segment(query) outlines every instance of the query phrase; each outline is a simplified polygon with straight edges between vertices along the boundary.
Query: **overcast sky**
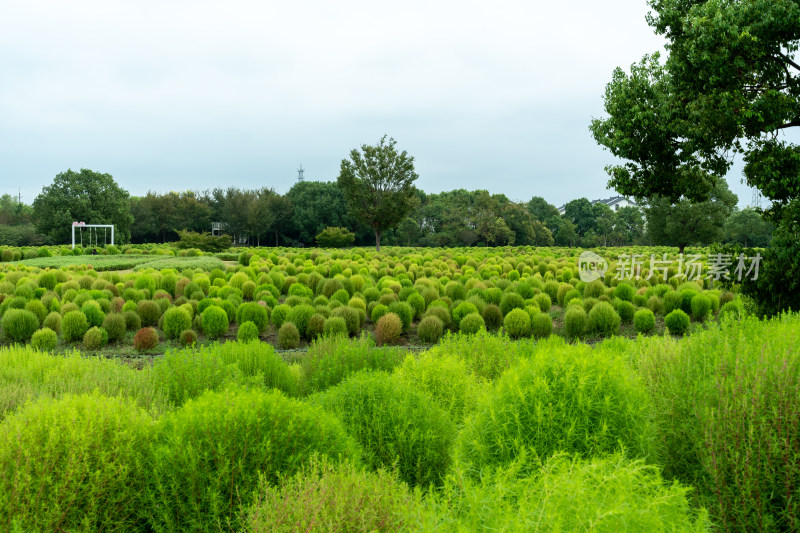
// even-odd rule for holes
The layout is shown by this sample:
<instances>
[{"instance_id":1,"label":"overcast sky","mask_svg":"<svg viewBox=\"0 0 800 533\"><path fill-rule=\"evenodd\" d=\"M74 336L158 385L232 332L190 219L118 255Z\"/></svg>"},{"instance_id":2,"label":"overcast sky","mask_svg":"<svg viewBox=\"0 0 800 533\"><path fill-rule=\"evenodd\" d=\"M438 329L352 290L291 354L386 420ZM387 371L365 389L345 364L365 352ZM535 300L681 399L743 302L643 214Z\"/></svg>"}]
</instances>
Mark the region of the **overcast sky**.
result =
<instances>
[{"instance_id":1,"label":"overcast sky","mask_svg":"<svg viewBox=\"0 0 800 533\"><path fill-rule=\"evenodd\" d=\"M646 0L574 0L570 2L480 1L329 2L79 1L8 0L0 3L0 194L20 191L27 204L62 170L86 168L110 174L132 194L233 186L245 188L271 187L285 193L297 179L297 167L302 163L308 180L335 180L340 162L353 147L376 143L385 132L416 158L417 186L430 193L457 188L486 189L523 202L538 194L557 206L582 195L593 199L610 195L603 167L613 159L590 138L589 120L603 115L602 94L615 66L627 66L664 45L645 22ZM736 171L728 181L744 205L751 197Z\"/></svg>"}]
</instances>

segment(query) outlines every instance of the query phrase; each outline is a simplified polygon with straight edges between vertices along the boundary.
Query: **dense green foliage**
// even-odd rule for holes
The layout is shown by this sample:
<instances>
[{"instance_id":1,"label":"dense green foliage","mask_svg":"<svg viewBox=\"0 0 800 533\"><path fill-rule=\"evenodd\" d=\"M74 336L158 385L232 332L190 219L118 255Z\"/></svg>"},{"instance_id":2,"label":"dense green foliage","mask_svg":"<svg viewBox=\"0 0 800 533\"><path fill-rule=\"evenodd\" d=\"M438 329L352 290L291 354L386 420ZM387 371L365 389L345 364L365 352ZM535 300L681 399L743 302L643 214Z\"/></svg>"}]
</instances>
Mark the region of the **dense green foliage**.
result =
<instances>
[{"instance_id":1,"label":"dense green foliage","mask_svg":"<svg viewBox=\"0 0 800 533\"><path fill-rule=\"evenodd\" d=\"M148 490L148 518L155 531L207 531L212 523L236 530L239 505L248 505L261 477L271 483L277 482L280 474L291 475L316 452L336 460L345 459L360 461L359 452L338 421L318 408L288 399L278 392L224 390L220 392L207 392L165 417L160 424L158 441L154 447L154 465Z\"/></svg>"},{"instance_id":2,"label":"dense green foliage","mask_svg":"<svg viewBox=\"0 0 800 533\"><path fill-rule=\"evenodd\" d=\"M631 457L652 458L652 433L647 397L644 389L634 374L620 357L614 355L615 345L609 344L591 351L587 348L567 349L559 339L540 343L527 359L504 373L493 390L478 407L475 416L469 419L458 440L456 454L460 461L472 471L478 473L484 468L508 464L524 453L544 459L560 451L579 454L585 457L616 452L620 447Z\"/></svg>"},{"instance_id":3,"label":"dense green foliage","mask_svg":"<svg viewBox=\"0 0 800 533\"><path fill-rule=\"evenodd\" d=\"M66 397L56 400L44 399L27 405L0 424L0 490L0 527L7 531L15 530L14 524L26 531L131 531L141 527L142 494L149 478L149 448L154 436L153 418L129 400L105 397L99 394Z\"/></svg>"},{"instance_id":4,"label":"dense green foliage","mask_svg":"<svg viewBox=\"0 0 800 533\"><path fill-rule=\"evenodd\" d=\"M364 461L374 468L397 468L399 477L408 483L425 487L442 479L450 462L450 450L455 434L455 427L447 413L427 396L412 387L381 372L361 372L350 377L340 384L309 399L314 403L322 406L341 420L349 432L364 449Z\"/></svg>"}]
</instances>

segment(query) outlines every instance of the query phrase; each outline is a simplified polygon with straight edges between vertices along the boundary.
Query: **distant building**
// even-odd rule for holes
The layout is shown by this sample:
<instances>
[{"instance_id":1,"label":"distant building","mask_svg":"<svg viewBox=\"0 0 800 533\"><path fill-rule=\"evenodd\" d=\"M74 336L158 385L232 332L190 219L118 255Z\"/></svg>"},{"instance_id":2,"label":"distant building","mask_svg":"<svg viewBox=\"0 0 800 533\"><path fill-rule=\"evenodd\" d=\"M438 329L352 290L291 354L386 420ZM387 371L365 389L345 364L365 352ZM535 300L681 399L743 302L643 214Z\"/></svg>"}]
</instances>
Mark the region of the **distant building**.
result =
<instances>
[{"instance_id":1,"label":"distant building","mask_svg":"<svg viewBox=\"0 0 800 533\"><path fill-rule=\"evenodd\" d=\"M602 203L609 206L615 212L624 207L639 207L633 200L623 196L614 196L607 199L602 199L591 201L591 205ZM562 216L565 212L565 205L563 205L557 209Z\"/></svg>"}]
</instances>

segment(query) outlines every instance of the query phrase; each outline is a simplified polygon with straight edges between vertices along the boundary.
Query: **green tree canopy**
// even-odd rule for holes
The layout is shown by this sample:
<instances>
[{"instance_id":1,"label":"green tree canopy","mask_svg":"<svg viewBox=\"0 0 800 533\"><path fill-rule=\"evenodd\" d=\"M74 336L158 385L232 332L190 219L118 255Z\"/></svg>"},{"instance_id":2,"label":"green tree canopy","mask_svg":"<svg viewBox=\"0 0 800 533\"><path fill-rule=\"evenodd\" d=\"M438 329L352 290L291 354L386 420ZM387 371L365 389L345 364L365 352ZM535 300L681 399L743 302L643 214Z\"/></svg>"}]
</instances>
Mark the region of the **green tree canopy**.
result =
<instances>
[{"instance_id":1,"label":"green tree canopy","mask_svg":"<svg viewBox=\"0 0 800 533\"><path fill-rule=\"evenodd\" d=\"M380 238L383 232L395 226L407 216L416 206L416 198L414 183L418 176L414 170L414 158L403 151L398 153L395 140L384 135L376 146L362 145L361 150L353 149L350 154L350 159L341 160L340 173L337 181L347 201L351 213L358 219L373 228L375 234L376 250L380 251Z\"/></svg>"},{"instance_id":2,"label":"green tree canopy","mask_svg":"<svg viewBox=\"0 0 800 533\"><path fill-rule=\"evenodd\" d=\"M724 178L719 178L708 199L702 202L693 202L685 198L673 203L669 198L655 197L645 210L647 222L647 233L653 244L660 245L677 246L682 254L687 245L706 245L723 239L723 227L729 216L733 213L738 200L735 194L730 191Z\"/></svg>"},{"instance_id":3,"label":"green tree canopy","mask_svg":"<svg viewBox=\"0 0 800 533\"><path fill-rule=\"evenodd\" d=\"M769 222L765 220L759 212L752 208L747 208L734 212L726 221L724 226L725 242L737 243L747 247L766 247L769 243L774 228Z\"/></svg>"},{"instance_id":4,"label":"green tree canopy","mask_svg":"<svg viewBox=\"0 0 800 533\"><path fill-rule=\"evenodd\" d=\"M117 241L122 243L130 241L130 231L133 219L130 209L128 192L118 186L110 174L100 173L85 169L76 172L71 170L57 174L52 185L45 187L33 202L33 216L36 227L39 232L48 236L56 243L65 243L71 241L71 226L73 221L82 221L88 224L114 224Z\"/></svg>"},{"instance_id":5,"label":"green tree canopy","mask_svg":"<svg viewBox=\"0 0 800 533\"><path fill-rule=\"evenodd\" d=\"M776 209L800 195L800 150L777 137L777 132L800 126L800 65L792 59L800 41L800 3L794 0L649 0L652 11L647 20L657 33L666 36L669 57L663 66L655 53L632 66L629 74L618 68L605 92L605 108L609 117L592 121L591 129L596 141L627 162L606 168L611 177L609 185L623 194L644 198L659 196L675 201L682 197L697 201L706 200L715 186L715 178L724 175L732 163L731 153L738 151L745 153L747 181L775 202Z\"/></svg>"}]
</instances>

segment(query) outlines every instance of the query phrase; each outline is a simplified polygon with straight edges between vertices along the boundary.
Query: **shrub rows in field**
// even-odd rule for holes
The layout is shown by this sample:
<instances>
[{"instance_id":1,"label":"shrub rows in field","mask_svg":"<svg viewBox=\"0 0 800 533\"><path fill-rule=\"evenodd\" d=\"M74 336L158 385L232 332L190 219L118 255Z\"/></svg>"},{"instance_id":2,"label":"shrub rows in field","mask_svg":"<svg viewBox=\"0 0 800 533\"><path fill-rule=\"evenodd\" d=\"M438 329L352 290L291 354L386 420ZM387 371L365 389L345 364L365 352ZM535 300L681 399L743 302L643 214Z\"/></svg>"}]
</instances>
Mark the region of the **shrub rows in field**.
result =
<instances>
[{"instance_id":1,"label":"shrub rows in field","mask_svg":"<svg viewBox=\"0 0 800 533\"><path fill-rule=\"evenodd\" d=\"M800 451L796 429L800 419L800 316L790 314L768 322L730 316L719 325L678 338L663 336L609 339L592 347L558 339L513 341L508 335L446 333L436 348L414 355L392 346L378 346L372 336L351 339L346 335L313 339L309 352L287 362L268 344L248 341L212 344L170 352L142 370L75 353L57 357L25 346L0 347L0 473L0 529L7 531L86 531L110 529L140 531L296 531L298 527L314 530L603 530L614 531L795 530L797 526L800 467L793 459Z\"/></svg>"},{"instance_id":2,"label":"shrub rows in field","mask_svg":"<svg viewBox=\"0 0 800 533\"><path fill-rule=\"evenodd\" d=\"M667 282L658 277L619 281L610 275L586 284L574 275L575 250L550 249L544 255L529 249L457 250L392 249L382 255L359 249L346 252L251 249L238 265L181 263L181 257L159 270L143 264L134 272L97 271L93 266L72 264L58 268L45 268L13 263L0 265L0 331L5 342L28 343L38 329L46 327L56 333L63 344L81 343L84 349L127 342L142 350L158 350L163 341L186 344L192 332L202 341L220 339L270 339L283 349L302 346L319 336L359 335L362 330L373 333L380 344L435 343L448 331L470 334L503 330L514 338L543 338L555 333L570 339L668 331L678 336L692 329L692 322L706 322L720 311L720 305L739 314L742 309L732 294L704 288L695 282L685 282L670 269ZM159 342L138 342L134 337L143 328L154 328ZM642 310L652 311L654 324L650 324ZM94 331L85 337L90 328L100 328L106 335Z\"/></svg>"}]
</instances>

